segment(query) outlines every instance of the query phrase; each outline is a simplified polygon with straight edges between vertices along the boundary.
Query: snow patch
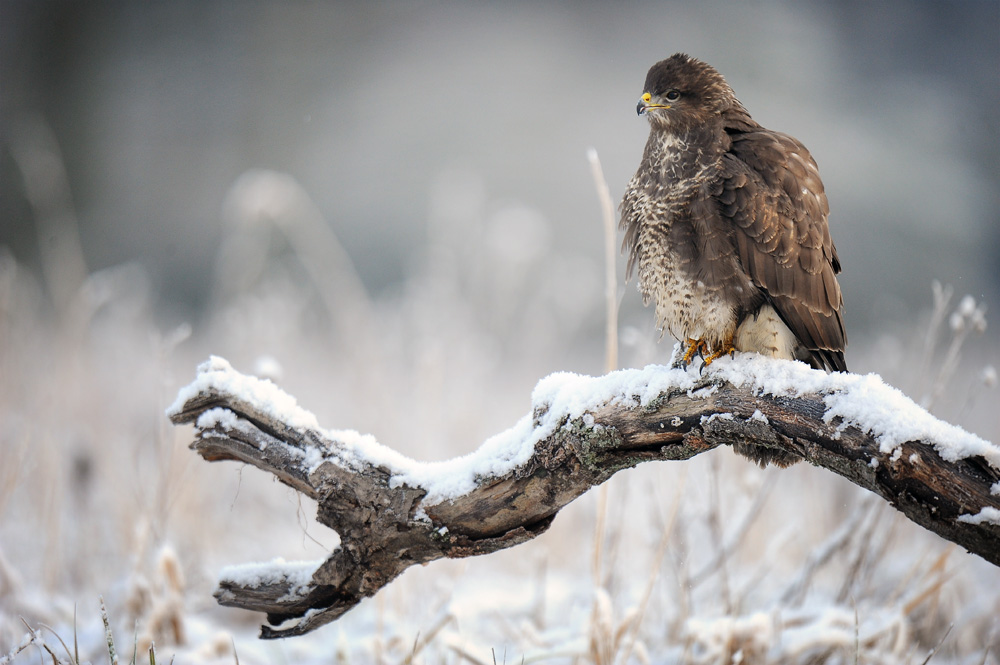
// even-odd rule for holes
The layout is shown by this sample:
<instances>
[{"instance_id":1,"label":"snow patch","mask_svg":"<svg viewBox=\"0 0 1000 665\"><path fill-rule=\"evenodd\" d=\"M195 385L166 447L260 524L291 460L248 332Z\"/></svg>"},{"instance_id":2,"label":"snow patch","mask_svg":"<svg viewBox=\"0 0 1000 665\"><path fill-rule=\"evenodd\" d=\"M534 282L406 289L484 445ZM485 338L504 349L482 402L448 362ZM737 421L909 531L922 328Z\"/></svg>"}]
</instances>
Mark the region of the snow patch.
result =
<instances>
[{"instance_id":1,"label":"snow patch","mask_svg":"<svg viewBox=\"0 0 1000 665\"><path fill-rule=\"evenodd\" d=\"M216 407L203 412L196 421L196 427L202 430L216 428L220 428L226 431L230 431L236 429L239 425L240 419L231 410L221 407Z\"/></svg>"},{"instance_id":2,"label":"snow patch","mask_svg":"<svg viewBox=\"0 0 1000 665\"><path fill-rule=\"evenodd\" d=\"M640 369L624 369L597 378L562 371L540 379L532 394L532 413L521 418L513 427L486 440L477 450L458 458L437 462L418 462L353 430L321 430L314 415L298 406L294 399L268 380L238 374L225 359L213 357L201 366L196 381L181 390L167 414L178 414L187 400L208 389L229 393L301 431L312 429L336 443L329 449L308 447L301 453L310 471L326 461L358 469L370 464L384 468L390 473L392 486L408 485L426 490L423 505L433 505L472 491L480 478L502 476L529 461L537 444L576 418L593 423L593 413L607 404L642 407L669 391L686 391L693 396L707 396L718 388L696 390L701 371L653 365ZM826 423L840 418L839 431L852 426L872 434L879 443L881 452L898 460L903 441L920 440L931 442L944 460L953 461L977 454L996 468L1000 468L1000 448L955 426L936 419L896 389L885 384L878 375L828 374L799 362L770 359L753 353L717 359L706 371L757 394L794 397L812 393L824 394ZM233 426L233 420L222 410L213 409L200 416L199 423ZM703 424L716 418L733 419L732 413L702 417ZM758 410L750 419L768 421Z\"/></svg>"},{"instance_id":3,"label":"snow patch","mask_svg":"<svg viewBox=\"0 0 1000 665\"><path fill-rule=\"evenodd\" d=\"M769 420L759 409L754 411L749 420L761 422L765 424L769 424Z\"/></svg>"},{"instance_id":4,"label":"snow patch","mask_svg":"<svg viewBox=\"0 0 1000 665\"><path fill-rule=\"evenodd\" d=\"M262 586L277 584L287 586L288 590L280 600L292 600L305 595L312 582L312 575L324 561L294 561L288 562L279 557L269 562L243 564L224 567L219 574L219 584L227 583L244 588L256 589Z\"/></svg>"},{"instance_id":5,"label":"snow patch","mask_svg":"<svg viewBox=\"0 0 1000 665\"><path fill-rule=\"evenodd\" d=\"M988 506L982 508L980 512L974 515L970 514L965 514L961 515L956 519L960 522L975 524L989 523L991 524L1000 525L1000 509Z\"/></svg>"},{"instance_id":6,"label":"snow patch","mask_svg":"<svg viewBox=\"0 0 1000 665\"><path fill-rule=\"evenodd\" d=\"M253 433L256 428L250 423L238 417L235 413L224 407L216 407L203 412L196 421L196 427L200 430L220 429L226 432L242 432ZM245 438L260 450L267 449L267 440L260 440L256 437L249 436ZM298 449L293 449L298 453Z\"/></svg>"},{"instance_id":7,"label":"snow patch","mask_svg":"<svg viewBox=\"0 0 1000 665\"><path fill-rule=\"evenodd\" d=\"M705 424L710 423L717 419L722 420L726 420L730 421L734 420L734 414L726 412L728 413L715 413L708 416L701 416L700 420L700 424L704 425Z\"/></svg>"},{"instance_id":8,"label":"snow patch","mask_svg":"<svg viewBox=\"0 0 1000 665\"><path fill-rule=\"evenodd\" d=\"M199 366L196 380L180 390L174 402L165 412L168 417L179 414L185 403L202 392L214 389L219 392L235 395L260 410L271 414L277 419L296 429L319 429L318 423L314 415L298 406L295 398L287 394L269 380L242 374L233 369L229 362L219 356L211 356L209 360Z\"/></svg>"},{"instance_id":9,"label":"snow patch","mask_svg":"<svg viewBox=\"0 0 1000 665\"><path fill-rule=\"evenodd\" d=\"M951 462L974 456L981 456L994 468L1000 469L1000 448L993 444L959 427L937 419L896 388L888 385L876 374L827 373L812 369L802 362L771 359L756 354L745 353L716 360L708 370L737 386L748 388L760 394L796 397L811 393L822 393L826 408L824 419L827 424L838 418L842 420L840 430L852 426L872 435L878 441L882 454L892 454L903 442L921 440L931 443L942 459Z\"/></svg>"}]
</instances>

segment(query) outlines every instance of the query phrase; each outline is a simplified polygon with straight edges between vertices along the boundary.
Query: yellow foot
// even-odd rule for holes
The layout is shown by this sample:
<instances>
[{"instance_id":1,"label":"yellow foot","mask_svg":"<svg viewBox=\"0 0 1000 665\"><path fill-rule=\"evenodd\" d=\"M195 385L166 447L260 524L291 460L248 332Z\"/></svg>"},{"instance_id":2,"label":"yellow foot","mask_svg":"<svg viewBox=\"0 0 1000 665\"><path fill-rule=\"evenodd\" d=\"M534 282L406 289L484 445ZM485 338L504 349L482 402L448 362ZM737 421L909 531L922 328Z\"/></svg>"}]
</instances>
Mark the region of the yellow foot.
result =
<instances>
[{"instance_id":1,"label":"yellow foot","mask_svg":"<svg viewBox=\"0 0 1000 665\"><path fill-rule=\"evenodd\" d=\"M700 339L697 340L689 338L685 342L687 346L682 359L682 366L686 368L697 354L704 358L705 354L709 352L709 349L707 343Z\"/></svg>"},{"instance_id":2,"label":"yellow foot","mask_svg":"<svg viewBox=\"0 0 1000 665\"><path fill-rule=\"evenodd\" d=\"M704 360L703 367L710 365L715 360L725 355L730 355L735 353L735 348L732 343L732 340L725 342L717 349L707 356L703 356Z\"/></svg>"}]
</instances>

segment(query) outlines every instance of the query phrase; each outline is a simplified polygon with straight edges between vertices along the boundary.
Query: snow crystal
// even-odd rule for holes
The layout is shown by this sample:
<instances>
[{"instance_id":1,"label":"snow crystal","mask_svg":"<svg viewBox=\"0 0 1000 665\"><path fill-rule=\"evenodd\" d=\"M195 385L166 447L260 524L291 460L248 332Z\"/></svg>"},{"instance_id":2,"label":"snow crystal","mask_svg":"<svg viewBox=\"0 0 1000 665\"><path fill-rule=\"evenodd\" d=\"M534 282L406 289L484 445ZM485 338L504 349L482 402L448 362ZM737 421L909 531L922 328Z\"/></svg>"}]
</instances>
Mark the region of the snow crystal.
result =
<instances>
[{"instance_id":1,"label":"snow crystal","mask_svg":"<svg viewBox=\"0 0 1000 665\"><path fill-rule=\"evenodd\" d=\"M768 425L769 421L765 415L758 409L751 415L750 420L758 421Z\"/></svg>"},{"instance_id":2,"label":"snow crystal","mask_svg":"<svg viewBox=\"0 0 1000 665\"><path fill-rule=\"evenodd\" d=\"M991 495L1000 496L1000 481L998 481L998 482L991 486Z\"/></svg>"},{"instance_id":3,"label":"snow crystal","mask_svg":"<svg viewBox=\"0 0 1000 665\"><path fill-rule=\"evenodd\" d=\"M989 523L991 524L1000 525L1000 509L988 506L982 508L980 512L974 515L970 514L963 514L956 519L961 522L973 524Z\"/></svg>"}]
</instances>

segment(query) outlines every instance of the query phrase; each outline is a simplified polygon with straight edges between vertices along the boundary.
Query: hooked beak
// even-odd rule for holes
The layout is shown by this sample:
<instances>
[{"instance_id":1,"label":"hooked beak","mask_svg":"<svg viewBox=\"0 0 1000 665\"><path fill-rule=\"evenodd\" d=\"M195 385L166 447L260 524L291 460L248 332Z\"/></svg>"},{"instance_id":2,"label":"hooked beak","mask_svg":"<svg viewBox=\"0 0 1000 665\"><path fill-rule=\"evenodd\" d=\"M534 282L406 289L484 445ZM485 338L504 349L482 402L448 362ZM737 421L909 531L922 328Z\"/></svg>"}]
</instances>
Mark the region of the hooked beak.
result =
<instances>
[{"instance_id":1,"label":"hooked beak","mask_svg":"<svg viewBox=\"0 0 1000 665\"><path fill-rule=\"evenodd\" d=\"M657 104L651 103L651 94L647 92L642 95L636 107L637 115L642 116L650 109L657 108L661 108L670 109L669 105Z\"/></svg>"}]
</instances>

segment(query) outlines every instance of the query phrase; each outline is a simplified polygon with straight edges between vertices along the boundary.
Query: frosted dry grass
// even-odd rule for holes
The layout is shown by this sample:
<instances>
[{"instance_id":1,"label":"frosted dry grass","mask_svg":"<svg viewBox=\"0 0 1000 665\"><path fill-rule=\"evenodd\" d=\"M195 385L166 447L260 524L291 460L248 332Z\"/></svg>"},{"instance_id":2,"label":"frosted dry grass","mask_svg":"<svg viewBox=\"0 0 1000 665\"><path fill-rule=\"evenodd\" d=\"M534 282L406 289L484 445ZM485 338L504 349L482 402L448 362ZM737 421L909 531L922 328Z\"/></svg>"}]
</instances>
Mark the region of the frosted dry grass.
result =
<instances>
[{"instance_id":1,"label":"frosted dry grass","mask_svg":"<svg viewBox=\"0 0 1000 665\"><path fill-rule=\"evenodd\" d=\"M524 414L534 382L554 369L601 373L601 266L583 257L567 255L546 236L546 221L524 207L491 201L483 188L454 173L432 198L429 245L416 252L409 282L374 299L363 292L345 253L337 251L305 193L288 177L259 171L233 187L228 236L219 260L212 309L194 330L160 324L140 269L125 267L88 276L68 313L46 310L40 286L7 256L0 264L0 419L0 655L17 646L26 632L18 616L72 637L74 604L82 656L100 663L107 653L95 599L103 593L116 634L155 644L162 662L233 662L233 635L241 662L451 663L575 663L920 663L939 645L931 663L997 663L1000 577L995 568L922 530L844 480L805 466L761 470L723 449L683 463L647 465L621 474L564 510L547 534L531 543L481 559L440 562L408 572L378 596L313 636L263 644L254 638L260 616L218 608L211 597L216 573L224 565L256 560L322 558L337 538L313 522L315 507L253 469L203 463L186 449L190 432L168 426L162 411L210 352L225 355L243 372L258 367L276 379L326 426L356 428L418 459L441 459L468 451ZM936 398L945 409L949 394L991 395L974 382L982 361L968 357L944 374L954 339L952 326L926 346L924 376L951 378L950 388ZM652 326L624 327L624 365L666 360L669 349L649 344ZM540 251L518 251L510 227L537 239ZM577 298L565 303L568 280ZM979 433L1000 440L1000 428ZM924 387L898 384L912 395Z\"/></svg>"}]
</instances>

